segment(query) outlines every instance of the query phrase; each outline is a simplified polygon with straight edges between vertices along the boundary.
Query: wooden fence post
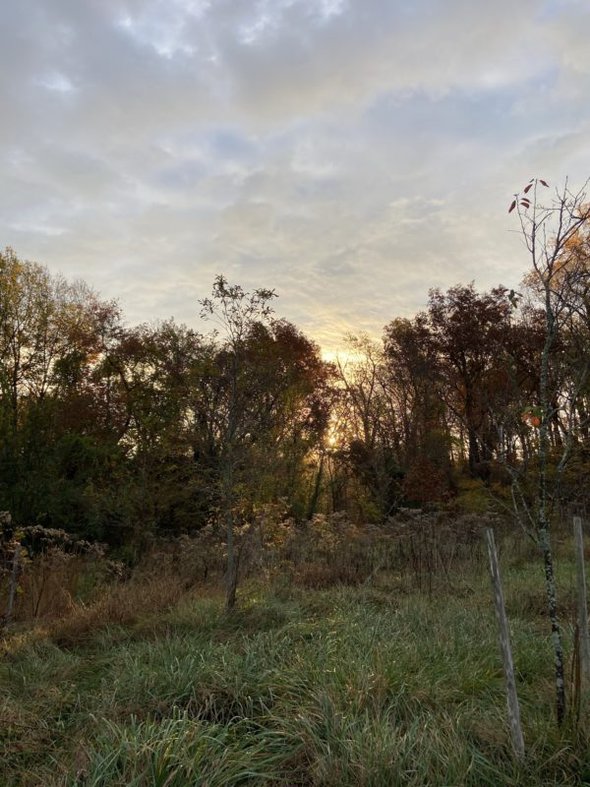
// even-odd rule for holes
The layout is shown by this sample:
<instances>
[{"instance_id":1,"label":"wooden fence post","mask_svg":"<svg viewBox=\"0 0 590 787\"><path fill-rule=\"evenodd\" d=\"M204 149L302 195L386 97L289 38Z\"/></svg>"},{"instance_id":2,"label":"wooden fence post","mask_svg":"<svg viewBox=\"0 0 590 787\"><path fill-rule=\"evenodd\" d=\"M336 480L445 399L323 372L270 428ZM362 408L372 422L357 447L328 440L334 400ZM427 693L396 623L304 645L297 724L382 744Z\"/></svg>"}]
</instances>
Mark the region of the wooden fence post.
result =
<instances>
[{"instance_id":1,"label":"wooden fence post","mask_svg":"<svg viewBox=\"0 0 590 787\"><path fill-rule=\"evenodd\" d=\"M577 611L579 638L579 653L581 678L584 690L590 688L590 639L588 625L587 598L586 589L583 535L581 518L577 516L573 518L576 554L577 574Z\"/></svg>"},{"instance_id":2,"label":"wooden fence post","mask_svg":"<svg viewBox=\"0 0 590 787\"><path fill-rule=\"evenodd\" d=\"M492 528L485 528L485 535L488 552L490 572L494 594L495 610L499 628L499 639L503 662L506 685L507 704L513 749L517 759L522 760L525 753L524 740L520 720L520 712L516 688L508 622L506 614L496 547Z\"/></svg>"}]
</instances>

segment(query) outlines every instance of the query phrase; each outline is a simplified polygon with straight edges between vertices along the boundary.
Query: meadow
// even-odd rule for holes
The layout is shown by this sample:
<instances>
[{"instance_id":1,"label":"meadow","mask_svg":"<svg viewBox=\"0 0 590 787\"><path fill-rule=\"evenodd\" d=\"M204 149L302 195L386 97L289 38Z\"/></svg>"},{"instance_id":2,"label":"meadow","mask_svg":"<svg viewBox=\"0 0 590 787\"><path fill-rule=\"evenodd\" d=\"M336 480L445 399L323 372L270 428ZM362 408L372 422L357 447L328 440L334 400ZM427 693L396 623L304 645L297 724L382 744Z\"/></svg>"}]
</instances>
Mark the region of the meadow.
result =
<instances>
[{"instance_id":1,"label":"meadow","mask_svg":"<svg viewBox=\"0 0 590 787\"><path fill-rule=\"evenodd\" d=\"M555 723L552 657L540 560L533 550L518 539L504 538L501 559L526 748L525 762L516 762L511 750L496 622L483 548L475 551L469 562L454 568L453 577L438 573L430 583L418 583L415 575L383 569L354 584L302 582L303 572L247 579L240 590L238 608L224 613L222 590L213 583L184 587L173 576L154 572L122 584L52 620L16 624L5 638L0 675L1 749L0 782L4 785L106 785L167 787L245 785L569 785L590 783L590 753L584 701L571 703L564 726ZM557 544L559 595L568 661L568 697L572 696L575 575L572 544L565 538Z\"/></svg>"}]
</instances>

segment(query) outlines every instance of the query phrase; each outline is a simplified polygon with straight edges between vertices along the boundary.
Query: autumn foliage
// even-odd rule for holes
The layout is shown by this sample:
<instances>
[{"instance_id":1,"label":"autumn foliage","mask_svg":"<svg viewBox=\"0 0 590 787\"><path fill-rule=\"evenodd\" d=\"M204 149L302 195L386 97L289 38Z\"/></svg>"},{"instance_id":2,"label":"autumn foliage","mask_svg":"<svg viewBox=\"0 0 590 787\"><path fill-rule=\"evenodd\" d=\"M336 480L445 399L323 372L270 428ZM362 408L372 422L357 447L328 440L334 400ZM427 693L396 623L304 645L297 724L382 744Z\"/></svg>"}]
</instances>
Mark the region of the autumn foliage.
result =
<instances>
[{"instance_id":1,"label":"autumn foliage","mask_svg":"<svg viewBox=\"0 0 590 787\"><path fill-rule=\"evenodd\" d=\"M543 345L543 324L534 275L527 276L519 293L501 286L479 293L473 283L430 292L426 308L412 318L394 318L385 326L382 344L364 336L351 337L347 362L329 363L322 359L319 347L294 325L274 314L244 314L238 343L204 323L202 332L172 320L127 327L117 303L105 301L81 283L73 285L6 249L0 257L0 509L10 511L16 524L63 529L73 536L109 545L122 560L132 563L158 538L191 535L216 524L229 499L236 528L250 525L259 506L284 504L295 521L305 522L315 515L346 511L352 521L380 523L405 506L448 505L461 494L462 479L473 479L499 498L509 495L510 470L533 466L543 415L539 409L538 367ZM565 245L556 279L576 283L576 296L556 345L550 368L554 405L547 422L552 451L573 436L575 465L582 466L589 447L587 386L570 396L578 368L589 361L588 295L583 286L588 250L588 229L584 223ZM232 411L232 495L224 498L223 477L229 418ZM513 208L526 212L537 182L530 182ZM245 292L223 280L226 297ZM579 487L574 498L582 505L585 492Z\"/></svg>"}]
</instances>

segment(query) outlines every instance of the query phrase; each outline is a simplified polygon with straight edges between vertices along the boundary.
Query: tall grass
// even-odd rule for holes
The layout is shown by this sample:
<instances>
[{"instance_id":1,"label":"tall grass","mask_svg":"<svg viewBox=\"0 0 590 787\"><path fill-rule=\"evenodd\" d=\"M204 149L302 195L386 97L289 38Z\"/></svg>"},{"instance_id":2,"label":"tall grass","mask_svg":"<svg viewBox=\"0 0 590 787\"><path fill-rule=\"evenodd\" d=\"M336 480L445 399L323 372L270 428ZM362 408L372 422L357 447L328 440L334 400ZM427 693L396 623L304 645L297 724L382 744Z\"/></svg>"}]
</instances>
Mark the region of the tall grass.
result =
<instances>
[{"instance_id":1,"label":"tall grass","mask_svg":"<svg viewBox=\"0 0 590 787\"><path fill-rule=\"evenodd\" d=\"M551 651L537 594L543 595L535 564L506 568L506 596L513 613L513 645L527 754L525 764L516 764L511 753L500 661L487 576L470 575L462 589L434 595L397 592L390 576L369 585L317 591L282 586L278 595L253 583L245 588L242 608L227 616L218 598L186 596L151 615L92 631L81 640L56 636L14 645L0 669L3 762L0 783L8 785L291 785L483 785L582 784L590 775L590 747L584 728L556 730L553 711ZM570 592L569 566L563 566L560 589Z\"/></svg>"}]
</instances>

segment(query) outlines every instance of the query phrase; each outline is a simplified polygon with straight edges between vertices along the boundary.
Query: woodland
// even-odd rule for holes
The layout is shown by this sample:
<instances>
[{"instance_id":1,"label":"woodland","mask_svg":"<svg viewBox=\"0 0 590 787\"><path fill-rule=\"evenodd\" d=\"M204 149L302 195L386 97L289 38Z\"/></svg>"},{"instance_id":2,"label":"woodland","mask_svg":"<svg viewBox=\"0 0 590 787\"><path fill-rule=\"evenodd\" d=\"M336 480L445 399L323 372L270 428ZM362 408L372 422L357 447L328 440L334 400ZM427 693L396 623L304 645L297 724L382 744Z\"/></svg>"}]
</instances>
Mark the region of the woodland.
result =
<instances>
[{"instance_id":1,"label":"woodland","mask_svg":"<svg viewBox=\"0 0 590 787\"><path fill-rule=\"evenodd\" d=\"M1 684L5 784L528 784L585 784L590 777L584 687L580 671L573 584L572 516L586 518L590 499L590 211L584 190L554 189L534 178L515 196L508 213L522 241L519 291L499 285L483 292L473 282L425 291L425 308L411 318L391 316L380 341L365 335L349 336L336 361L324 361L319 345L282 316L274 289L247 290L219 275L194 308L200 330L170 320L129 326L117 302L105 300L83 282L70 282L7 247L0 255L0 513ZM511 751L482 528L493 527L500 543L524 727L525 759Z\"/></svg>"}]
</instances>

